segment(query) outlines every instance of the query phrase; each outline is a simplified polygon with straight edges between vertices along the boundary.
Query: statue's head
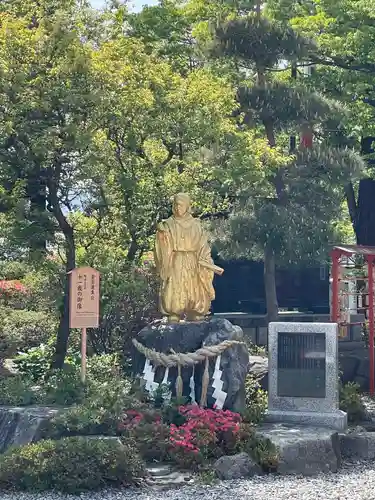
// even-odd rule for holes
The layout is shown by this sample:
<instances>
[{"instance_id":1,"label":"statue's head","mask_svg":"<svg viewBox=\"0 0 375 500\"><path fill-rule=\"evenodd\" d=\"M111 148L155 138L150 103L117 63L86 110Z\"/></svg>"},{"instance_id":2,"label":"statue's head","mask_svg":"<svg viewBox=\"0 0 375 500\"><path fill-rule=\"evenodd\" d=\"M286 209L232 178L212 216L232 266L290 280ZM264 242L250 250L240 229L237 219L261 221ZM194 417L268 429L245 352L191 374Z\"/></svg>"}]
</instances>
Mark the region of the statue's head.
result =
<instances>
[{"instance_id":1,"label":"statue's head","mask_svg":"<svg viewBox=\"0 0 375 500\"><path fill-rule=\"evenodd\" d=\"M190 206L191 204L189 195L185 193L177 193L173 198L173 204L172 208L174 216L177 217L182 217L188 213L190 212Z\"/></svg>"}]
</instances>

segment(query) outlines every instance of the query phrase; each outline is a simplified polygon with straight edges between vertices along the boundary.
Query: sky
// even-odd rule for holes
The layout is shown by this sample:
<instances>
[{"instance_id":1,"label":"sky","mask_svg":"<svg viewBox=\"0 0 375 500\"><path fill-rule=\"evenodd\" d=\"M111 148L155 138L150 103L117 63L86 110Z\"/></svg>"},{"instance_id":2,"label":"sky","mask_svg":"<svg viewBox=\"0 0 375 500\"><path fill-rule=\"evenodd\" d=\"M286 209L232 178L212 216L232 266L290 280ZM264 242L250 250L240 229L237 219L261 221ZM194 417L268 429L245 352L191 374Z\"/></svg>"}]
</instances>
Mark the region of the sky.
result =
<instances>
[{"instance_id":1,"label":"sky","mask_svg":"<svg viewBox=\"0 0 375 500\"><path fill-rule=\"evenodd\" d=\"M132 6L132 10L138 11L141 10L144 5L153 5L157 3L157 0L130 0L129 4ZM105 3L105 0L91 0L91 3L93 7L98 8L103 7Z\"/></svg>"}]
</instances>

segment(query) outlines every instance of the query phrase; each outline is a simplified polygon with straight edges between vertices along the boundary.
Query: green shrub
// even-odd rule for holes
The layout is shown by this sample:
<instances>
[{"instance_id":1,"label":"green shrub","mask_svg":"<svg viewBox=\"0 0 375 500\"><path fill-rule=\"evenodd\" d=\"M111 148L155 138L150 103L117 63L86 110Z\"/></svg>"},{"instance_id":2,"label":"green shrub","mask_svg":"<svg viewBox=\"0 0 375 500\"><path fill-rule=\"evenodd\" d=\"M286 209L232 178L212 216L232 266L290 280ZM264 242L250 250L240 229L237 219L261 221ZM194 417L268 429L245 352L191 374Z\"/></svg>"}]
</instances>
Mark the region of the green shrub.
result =
<instances>
[{"instance_id":1,"label":"green shrub","mask_svg":"<svg viewBox=\"0 0 375 500\"><path fill-rule=\"evenodd\" d=\"M126 380L116 377L110 382L99 383L92 381L87 388L86 396L82 404L73 407L50 420L45 431L45 436L56 438L56 437L76 435L92 435L99 434L116 436L119 432L119 426L124 413L124 408L133 408L142 407L142 404L129 395L130 387L130 383Z\"/></svg>"},{"instance_id":2,"label":"green shrub","mask_svg":"<svg viewBox=\"0 0 375 500\"><path fill-rule=\"evenodd\" d=\"M360 386L356 383L350 382L342 386L340 383L340 409L347 412L349 422L357 422L366 419L366 409L362 401L360 392Z\"/></svg>"},{"instance_id":3,"label":"green shrub","mask_svg":"<svg viewBox=\"0 0 375 500\"><path fill-rule=\"evenodd\" d=\"M119 426L125 438L130 438L136 443L137 449L141 457L147 461L163 461L167 459L170 446L170 429L168 425L162 422L161 413L153 408L149 408L145 407L136 409L132 406L128 406L125 410L123 419Z\"/></svg>"},{"instance_id":4,"label":"green shrub","mask_svg":"<svg viewBox=\"0 0 375 500\"><path fill-rule=\"evenodd\" d=\"M33 404L64 406L82 402L86 393L86 389L81 382L78 370L66 370L57 370L51 373L48 379L40 385L36 385L34 381L23 376L19 375L5 378L0 381L0 405L16 405L25 406Z\"/></svg>"},{"instance_id":5,"label":"green shrub","mask_svg":"<svg viewBox=\"0 0 375 500\"><path fill-rule=\"evenodd\" d=\"M87 375L89 380L94 380L97 382L101 382L112 381L114 377L117 378L120 376L121 370L119 362L119 357L117 353L113 354L107 354L95 355L88 358L87 363Z\"/></svg>"},{"instance_id":6,"label":"green shrub","mask_svg":"<svg viewBox=\"0 0 375 500\"><path fill-rule=\"evenodd\" d=\"M0 380L0 405L11 406L26 406L36 404L39 400L37 390L34 389L31 381L19 376L12 376Z\"/></svg>"},{"instance_id":7,"label":"green shrub","mask_svg":"<svg viewBox=\"0 0 375 500\"><path fill-rule=\"evenodd\" d=\"M99 409L83 405L77 405L56 416L47 423L43 433L44 437L56 439L69 436L88 436L93 435L116 436L119 419L116 415L114 415L109 411L103 408Z\"/></svg>"},{"instance_id":8,"label":"green shrub","mask_svg":"<svg viewBox=\"0 0 375 500\"><path fill-rule=\"evenodd\" d=\"M39 346L28 349L26 352L21 352L15 357L13 361L16 366L19 374L31 379L35 382L40 382L50 376L50 368L55 346L55 336L51 336L46 344L40 344ZM79 350L74 345L69 347L67 355L64 364L65 368L74 367L78 368L81 363L81 356Z\"/></svg>"},{"instance_id":9,"label":"green shrub","mask_svg":"<svg viewBox=\"0 0 375 500\"><path fill-rule=\"evenodd\" d=\"M39 347L39 351L32 351L29 355L18 360L19 374L15 377L9 377L0 381L1 392L0 397L0 404L5 405L9 404L22 405L35 404L65 406L69 405L86 404L90 410L97 409L99 413L104 412L103 418L109 420L121 415L124 408L131 404L136 405L134 398L130 398L131 383L120 375L118 368L114 363L114 356L96 356L90 359L88 365L88 376L86 385L82 385L79 362L72 359L71 363L65 365L64 370L49 370L49 354L44 359L42 355L43 349ZM93 412L91 419L98 419L97 413ZM81 412L87 416L86 408ZM32 357L35 352L35 359Z\"/></svg>"},{"instance_id":10,"label":"green shrub","mask_svg":"<svg viewBox=\"0 0 375 500\"><path fill-rule=\"evenodd\" d=\"M243 420L248 423L257 424L261 422L264 418L266 412L267 406L267 393L261 387L258 380L252 374L248 374L245 382L246 400L246 406L242 414Z\"/></svg>"},{"instance_id":11,"label":"green shrub","mask_svg":"<svg viewBox=\"0 0 375 500\"><path fill-rule=\"evenodd\" d=\"M56 318L43 312L29 311L21 309L17 310L6 307L0 307L0 357L11 357L19 351L35 347L43 343L47 342L49 338L55 334L56 328Z\"/></svg>"},{"instance_id":12,"label":"green shrub","mask_svg":"<svg viewBox=\"0 0 375 500\"><path fill-rule=\"evenodd\" d=\"M145 266L140 268L124 266L123 263L112 263L105 268L98 269L102 272L103 279L101 283L101 302L102 320L99 328L90 331L89 340L96 353L105 353L122 352L124 365L129 368L129 361L132 348L132 340L144 326L159 315L157 311L157 280L152 268Z\"/></svg>"},{"instance_id":13,"label":"green shrub","mask_svg":"<svg viewBox=\"0 0 375 500\"><path fill-rule=\"evenodd\" d=\"M5 488L16 488L21 490L42 491L54 489L62 492L75 494L89 490L96 490L108 486L121 486L133 484L136 479L144 475L143 464L135 451L132 443L122 443L115 439L100 439L81 437L72 437L55 441L47 440L17 448L11 449L4 454L0 456L0 487Z\"/></svg>"},{"instance_id":14,"label":"green shrub","mask_svg":"<svg viewBox=\"0 0 375 500\"><path fill-rule=\"evenodd\" d=\"M17 357L15 357L13 361L17 369L19 374L36 382L42 380L46 375L50 367L52 354L52 346L50 345L42 344L37 347L30 348L27 352L20 352Z\"/></svg>"},{"instance_id":15,"label":"green shrub","mask_svg":"<svg viewBox=\"0 0 375 500\"><path fill-rule=\"evenodd\" d=\"M26 262L14 261L0 260L0 280L20 280L25 276L28 271L29 266Z\"/></svg>"},{"instance_id":16,"label":"green shrub","mask_svg":"<svg viewBox=\"0 0 375 500\"><path fill-rule=\"evenodd\" d=\"M55 338L51 338L47 344L42 344L37 347L29 349L27 352L21 353L13 360L20 374L37 382L39 382L50 375L50 367L54 351ZM118 377L120 372L117 355L99 355L90 357L87 359L87 374L88 380L101 381L108 381L113 380L113 376ZM69 347L67 356L65 359L65 369L72 366L81 367L81 355L78 348L74 345Z\"/></svg>"},{"instance_id":17,"label":"green shrub","mask_svg":"<svg viewBox=\"0 0 375 500\"><path fill-rule=\"evenodd\" d=\"M50 373L41 387L42 389L42 396L44 404L49 405L57 405L62 406L74 404L82 402L84 400L86 393L86 388L81 381L80 371L78 367L74 365L70 365L61 370L55 370Z\"/></svg>"},{"instance_id":18,"label":"green shrub","mask_svg":"<svg viewBox=\"0 0 375 500\"><path fill-rule=\"evenodd\" d=\"M275 445L268 439L257 436L255 427L252 424L242 423L240 429L235 445L235 447L232 451L232 453L245 452L249 454L262 468L264 472L273 472L277 470L278 462L278 451Z\"/></svg>"}]
</instances>

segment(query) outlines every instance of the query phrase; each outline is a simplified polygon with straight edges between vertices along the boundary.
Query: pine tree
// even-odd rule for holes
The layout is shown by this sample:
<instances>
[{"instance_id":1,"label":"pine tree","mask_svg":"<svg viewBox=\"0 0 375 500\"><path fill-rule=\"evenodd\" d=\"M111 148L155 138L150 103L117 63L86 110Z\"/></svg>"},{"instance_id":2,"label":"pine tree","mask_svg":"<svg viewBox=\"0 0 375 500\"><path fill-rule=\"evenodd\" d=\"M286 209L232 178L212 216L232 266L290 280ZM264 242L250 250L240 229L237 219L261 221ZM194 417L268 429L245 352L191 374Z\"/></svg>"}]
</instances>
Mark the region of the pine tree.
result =
<instances>
[{"instance_id":1,"label":"pine tree","mask_svg":"<svg viewBox=\"0 0 375 500\"><path fill-rule=\"evenodd\" d=\"M340 217L344 186L359 173L362 167L361 159L353 151L333 148L317 138L330 126L339 130L343 111L338 104L310 91L303 82L280 76L281 65L294 65L298 62L308 61L316 49L309 40L300 36L283 23L266 19L259 3L245 0L238 3L236 13L214 27L214 42L211 52L216 58L229 58L234 61L242 74L242 81L237 90L239 106L238 127L254 127L268 142L269 148L279 151L277 163L274 156L264 159L264 182L261 190L256 191L250 186L245 188L222 232L224 240L240 255L256 251L263 253L265 274L264 279L266 296L268 321L277 320L278 310L275 277L276 264L296 262L301 259L320 260L334 237L334 220ZM287 137L307 131L316 137L312 147L306 148L306 141L302 141L298 149L290 150Z\"/></svg>"}]
</instances>

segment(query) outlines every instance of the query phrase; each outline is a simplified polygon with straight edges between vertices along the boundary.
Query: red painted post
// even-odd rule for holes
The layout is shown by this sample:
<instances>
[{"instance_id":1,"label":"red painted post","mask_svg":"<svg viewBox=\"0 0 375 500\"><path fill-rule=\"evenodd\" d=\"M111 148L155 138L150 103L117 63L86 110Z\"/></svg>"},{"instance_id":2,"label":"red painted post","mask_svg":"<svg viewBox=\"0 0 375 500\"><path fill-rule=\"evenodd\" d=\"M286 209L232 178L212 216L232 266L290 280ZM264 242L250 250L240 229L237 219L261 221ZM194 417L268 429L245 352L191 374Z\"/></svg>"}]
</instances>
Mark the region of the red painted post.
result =
<instances>
[{"instance_id":1,"label":"red painted post","mask_svg":"<svg viewBox=\"0 0 375 500\"><path fill-rule=\"evenodd\" d=\"M370 395L374 396L375 388L375 382L374 378L375 374L374 357L374 288L373 265L375 256L372 255L367 257L368 267L368 286L369 308L369 379Z\"/></svg>"},{"instance_id":2,"label":"red painted post","mask_svg":"<svg viewBox=\"0 0 375 500\"><path fill-rule=\"evenodd\" d=\"M340 252L337 250L333 250L331 253L332 264L331 271L332 284L331 289L331 321L335 323L339 323L340 316L339 303L339 266Z\"/></svg>"}]
</instances>

